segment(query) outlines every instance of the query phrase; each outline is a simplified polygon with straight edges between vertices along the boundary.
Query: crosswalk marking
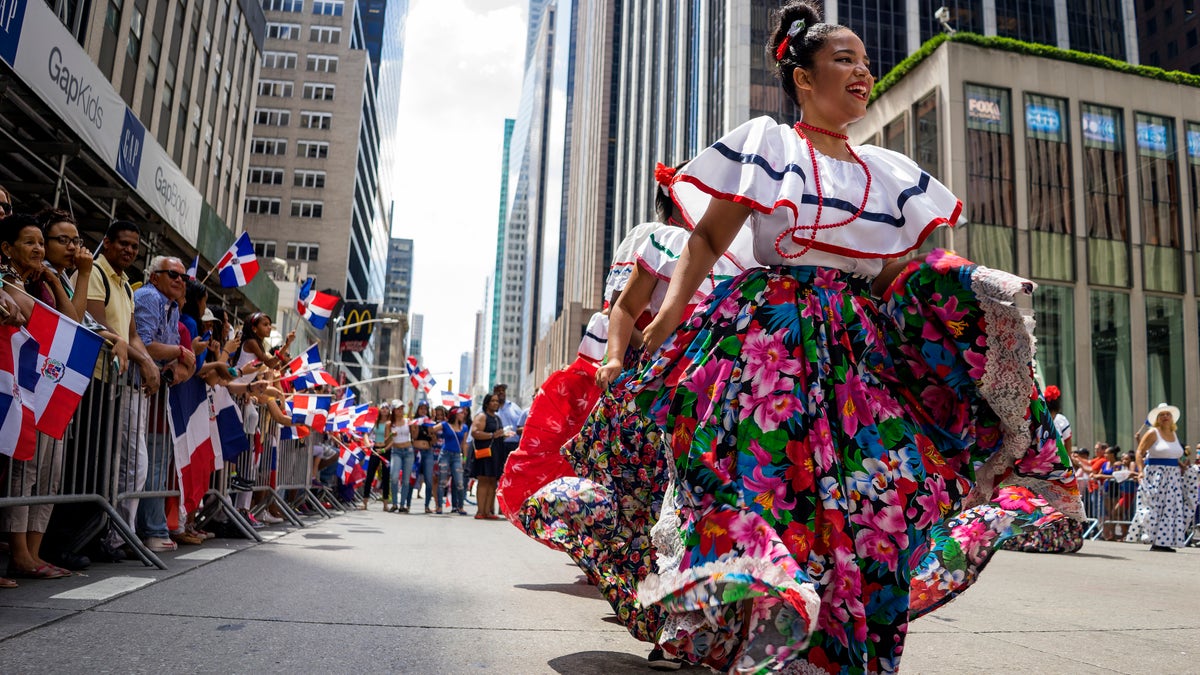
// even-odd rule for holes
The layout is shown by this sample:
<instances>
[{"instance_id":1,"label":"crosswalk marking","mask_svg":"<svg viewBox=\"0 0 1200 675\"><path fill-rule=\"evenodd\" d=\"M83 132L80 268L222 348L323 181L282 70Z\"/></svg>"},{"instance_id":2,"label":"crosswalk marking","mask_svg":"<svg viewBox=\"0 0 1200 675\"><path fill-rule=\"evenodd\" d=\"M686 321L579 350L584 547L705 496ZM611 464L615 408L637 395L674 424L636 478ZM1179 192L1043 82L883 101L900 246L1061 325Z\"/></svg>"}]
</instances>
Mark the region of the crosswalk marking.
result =
<instances>
[{"instance_id":1,"label":"crosswalk marking","mask_svg":"<svg viewBox=\"0 0 1200 675\"><path fill-rule=\"evenodd\" d=\"M95 582L51 596L51 599L76 600L102 600L131 591L154 582L155 578L118 576Z\"/></svg>"},{"instance_id":2,"label":"crosswalk marking","mask_svg":"<svg viewBox=\"0 0 1200 675\"><path fill-rule=\"evenodd\" d=\"M234 549L230 549L209 548L207 549L200 549L181 555L175 557L176 560L209 561L216 560L234 552Z\"/></svg>"}]
</instances>

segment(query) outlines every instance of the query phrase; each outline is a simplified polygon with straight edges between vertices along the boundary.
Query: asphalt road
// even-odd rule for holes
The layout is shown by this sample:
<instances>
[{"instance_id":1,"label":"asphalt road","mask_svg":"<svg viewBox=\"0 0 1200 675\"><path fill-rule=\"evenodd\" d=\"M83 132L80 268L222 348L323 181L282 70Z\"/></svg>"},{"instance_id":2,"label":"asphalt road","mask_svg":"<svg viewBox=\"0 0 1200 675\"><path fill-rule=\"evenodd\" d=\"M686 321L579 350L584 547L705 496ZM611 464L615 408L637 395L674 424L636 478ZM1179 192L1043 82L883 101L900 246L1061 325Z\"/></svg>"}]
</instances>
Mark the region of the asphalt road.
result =
<instances>
[{"instance_id":1,"label":"asphalt road","mask_svg":"<svg viewBox=\"0 0 1200 675\"><path fill-rule=\"evenodd\" d=\"M508 524L460 517L384 514L375 503L372 511L350 513L297 530L270 529L271 540L259 545L221 538L164 556L170 569L162 572L133 563L95 565L83 575L61 580L26 581L17 590L0 590L0 673L316 673L644 673L648 646L631 639L593 588L577 583L578 571L565 556L533 543ZM1081 553L1065 556L999 552L977 585L956 602L914 623L902 666L910 673L1200 673L1200 548L1165 554L1126 544L1088 542Z\"/></svg>"}]
</instances>

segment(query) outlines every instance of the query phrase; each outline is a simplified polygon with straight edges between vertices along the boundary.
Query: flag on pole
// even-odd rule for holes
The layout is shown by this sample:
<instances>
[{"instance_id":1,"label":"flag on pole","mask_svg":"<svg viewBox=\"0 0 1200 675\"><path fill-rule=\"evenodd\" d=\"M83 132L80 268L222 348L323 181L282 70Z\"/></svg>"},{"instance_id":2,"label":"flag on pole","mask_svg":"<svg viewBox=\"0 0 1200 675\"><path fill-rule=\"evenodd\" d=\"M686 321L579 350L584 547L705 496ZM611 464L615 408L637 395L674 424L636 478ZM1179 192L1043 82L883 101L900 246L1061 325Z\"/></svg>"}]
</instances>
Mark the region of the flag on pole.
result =
<instances>
[{"instance_id":1,"label":"flag on pole","mask_svg":"<svg viewBox=\"0 0 1200 675\"><path fill-rule=\"evenodd\" d=\"M379 417L379 408L368 405L362 405L353 409L353 414L351 428L355 431L361 434L369 434L373 429Z\"/></svg>"},{"instance_id":2,"label":"flag on pole","mask_svg":"<svg viewBox=\"0 0 1200 675\"><path fill-rule=\"evenodd\" d=\"M338 474L341 481L344 485L357 489L360 484L365 481L366 475L363 465L366 459L366 454L360 449L355 449L350 446L342 445L339 452L339 467Z\"/></svg>"},{"instance_id":3,"label":"flag on pole","mask_svg":"<svg viewBox=\"0 0 1200 675\"><path fill-rule=\"evenodd\" d=\"M197 279L199 264L199 254L197 254L191 264L187 270L187 274L190 280L194 281Z\"/></svg>"},{"instance_id":4,"label":"flag on pole","mask_svg":"<svg viewBox=\"0 0 1200 675\"><path fill-rule=\"evenodd\" d=\"M310 277L302 285L298 294L297 307L298 312L318 330L324 329L328 320L331 316L339 300L338 296L319 292L314 289L315 280Z\"/></svg>"},{"instance_id":5,"label":"flag on pole","mask_svg":"<svg viewBox=\"0 0 1200 675\"><path fill-rule=\"evenodd\" d=\"M104 339L40 302L35 303L25 328L37 343L37 359L36 366L39 377L31 401L38 430L56 439L62 439L89 383Z\"/></svg>"},{"instance_id":6,"label":"flag on pole","mask_svg":"<svg viewBox=\"0 0 1200 675\"><path fill-rule=\"evenodd\" d=\"M0 326L0 453L21 461L31 460L36 454L37 437L34 412L30 404L38 378L36 367L37 363L38 343L18 327Z\"/></svg>"},{"instance_id":7,"label":"flag on pole","mask_svg":"<svg viewBox=\"0 0 1200 675\"><path fill-rule=\"evenodd\" d=\"M249 438L245 432L241 409L226 387L217 386L212 388L210 393L213 413L210 426L215 445L215 453L226 461L234 462L240 454L252 448Z\"/></svg>"},{"instance_id":8,"label":"flag on pole","mask_svg":"<svg viewBox=\"0 0 1200 675\"><path fill-rule=\"evenodd\" d=\"M441 394L442 405L447 408L456 407L459 403L459 398L457 394L447 391L442 391Z\"/></svg>"},{"instance_id":9,"label":"flag on pole","mask_svg":"<svg viewBox=\"0 0 1200 675\"><path fill-rule=\"evenodd\" d=\"M457 404L461 407L469 407L472 402L472 397L470 394L460 393L457 395L459 400Z\"/></svg>"},{"instance_id":10,"label":"flag on pole","mask_svg":"<svg viewBox=\"0 0 1200 675\"><path fill-rule=\"evenodd\" d=\"M221 284L224 288L232 288L244 286L251 282L260 269L249 234L244 231L231 247L217 263L217 268Z\"/></svg>"},{"instance_id":11,"label":"flag on pole","mask_svg":"<svg viewBox=\"0 0 1200 675\"><path fill-rule=\"evenodd\" d=\"M300 375L294 378L287 378L291 383L295 390L305 390L314 388L320 386L326 386L337 387L339 384L335 378L327 372L323 370L314 370Z\"/></svg>"},{"instance_id":12,"label":"flag on pole","mask_svg":"<svg viewBox=\"0 0 1200 675\"><path fill-rule=\"evenodd\" d=\"M406 360L406 369L409 375L411 383L414 389L421 389L427 394L431 392L434 386L436 386L436 380L431 377L427 369L419 367L416 357L410 355Z\"/></svg>"},{"instance_id":13,"label":"flag on pole","mask_svg":"<svg viewBox=\"0 0 1200 675\"><path fill-rule=\"evenodd\" d=\"M326 395L301 395L293 395L291 402L293 423L302 424L311 428L321 429L325 428L331 397Z\"/></svg>"},{"instance_id":14,"label":"flag on pole","mask_svg":"<svg viewBox=\"0 0 1200 675\"><path fill-rule=\"evenodd\" d=\"M287 441L302 439L310 435L310 431L308 427L303 425L288 426L280 425L280 441Z\"/></svg>"},{"instance_id":15,"label":"flag on pole","mask_svg":"<svg viewBox=\"0 0 1200 675\"><path fill-rule=\"evenodd\" d=\"M286 366L287 371L293 376L298 376L317 371L323 368L320 358L319 350L317 345L313 344L303 353L291 360Z\"/></svg>"}]
</instances>

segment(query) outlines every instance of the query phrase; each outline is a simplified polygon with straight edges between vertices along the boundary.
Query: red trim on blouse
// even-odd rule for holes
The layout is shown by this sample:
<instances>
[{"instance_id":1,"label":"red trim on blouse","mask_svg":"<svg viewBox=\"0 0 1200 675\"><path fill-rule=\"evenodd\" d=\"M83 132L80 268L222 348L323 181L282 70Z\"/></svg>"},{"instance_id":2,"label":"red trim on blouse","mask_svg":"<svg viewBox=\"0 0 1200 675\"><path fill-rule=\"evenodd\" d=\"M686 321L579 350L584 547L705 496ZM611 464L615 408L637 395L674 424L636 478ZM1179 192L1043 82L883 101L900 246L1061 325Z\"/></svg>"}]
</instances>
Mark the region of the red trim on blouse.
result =
<instances>
[{"instance_id":1,"label":"red trim on blouse","mask_svg":"<svg viewBox=\"0 0 1200 675\"><path fill-rule=\"evenodd\" d=\"M949 218L934 218L923 227L915 243L902 251L881 253L874 253L855 250L819 241L813 241L812 249L851 258L870 259L882 259L899 257L919 248L936 227L944 224L954 227L957 223L963 207L961 200L957 200L955 208ZM793 222L798 218L798 209L792 201L784 199L778 200L771 209L746 196L722 192L702 182L696 177L686 174L680 174L675 180L686 182L712 197L742 205L764 214L770 214L781 206L793 211ZM807 237L798 240L808 242ZM685 217L691 219L685 211Z\"/></svg>"}]
</instances>

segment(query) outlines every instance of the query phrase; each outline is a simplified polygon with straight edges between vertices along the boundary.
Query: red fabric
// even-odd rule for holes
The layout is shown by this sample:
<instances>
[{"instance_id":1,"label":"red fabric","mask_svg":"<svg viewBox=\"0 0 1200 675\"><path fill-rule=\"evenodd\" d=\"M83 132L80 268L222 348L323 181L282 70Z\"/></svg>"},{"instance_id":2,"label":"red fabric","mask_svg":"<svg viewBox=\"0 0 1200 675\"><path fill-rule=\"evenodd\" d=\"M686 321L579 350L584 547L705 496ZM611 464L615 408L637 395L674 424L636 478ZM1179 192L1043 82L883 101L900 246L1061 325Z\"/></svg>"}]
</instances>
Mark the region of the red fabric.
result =
<instances>
[{"instance_id":1,"label":"red fabric","mask_svg":"<svg viewBox=\"0 0 1200 675\"><path fill-rule=\"evenodd\" d=\"M498 486L497 498L502 511L515 526L522 527L515 519L519 513L522 505L531 495L551 481L566 476L574 476L575 472L560 452L561 447L577 435L599 399L602 391L595 382L596 365L578 357L570 366L554 373L543 383L541 391L533 400L518 449L509 455L505 469Z\"/></svg>"}]
</instances>

